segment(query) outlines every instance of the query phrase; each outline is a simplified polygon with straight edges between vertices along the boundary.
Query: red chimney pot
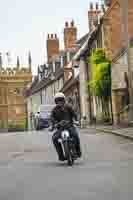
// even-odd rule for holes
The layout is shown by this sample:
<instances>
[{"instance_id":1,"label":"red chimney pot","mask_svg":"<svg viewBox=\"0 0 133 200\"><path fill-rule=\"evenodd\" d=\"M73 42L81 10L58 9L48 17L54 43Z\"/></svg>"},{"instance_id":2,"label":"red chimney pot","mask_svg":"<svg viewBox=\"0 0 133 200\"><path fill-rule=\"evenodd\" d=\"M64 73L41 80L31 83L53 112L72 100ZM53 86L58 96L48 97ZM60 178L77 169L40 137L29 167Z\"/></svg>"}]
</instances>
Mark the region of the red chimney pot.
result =
<instances>
[{"instance_id":1,"label":"red chimney pot","mask_svg":"<svg viewBox=\"0 0 133 200\"><path fill-rule=\"evenodd\" d=\"M65 22L65 27L68 27L68 22Z\"/></svg>"}]
</instances>

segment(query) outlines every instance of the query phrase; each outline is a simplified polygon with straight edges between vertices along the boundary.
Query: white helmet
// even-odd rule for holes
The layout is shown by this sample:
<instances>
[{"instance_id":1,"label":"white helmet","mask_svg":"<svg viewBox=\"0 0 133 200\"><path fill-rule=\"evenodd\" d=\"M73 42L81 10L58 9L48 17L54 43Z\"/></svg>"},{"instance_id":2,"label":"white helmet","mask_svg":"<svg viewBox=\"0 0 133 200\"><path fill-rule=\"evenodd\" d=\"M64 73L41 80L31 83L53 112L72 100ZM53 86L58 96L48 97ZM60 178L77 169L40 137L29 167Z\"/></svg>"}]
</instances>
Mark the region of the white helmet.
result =
<instances>
[{"instance_id":1,"label":"white helmet","mask_svg":"<svg viewBox=\"0 0 133 200\"><path fill-rule=\"evenodd\" d=\"M65 100L65 95L63 93L60 92L56 93L56 95L54 97L55 102L56 100L61 98Z\"/></svg>"}]
</instances>

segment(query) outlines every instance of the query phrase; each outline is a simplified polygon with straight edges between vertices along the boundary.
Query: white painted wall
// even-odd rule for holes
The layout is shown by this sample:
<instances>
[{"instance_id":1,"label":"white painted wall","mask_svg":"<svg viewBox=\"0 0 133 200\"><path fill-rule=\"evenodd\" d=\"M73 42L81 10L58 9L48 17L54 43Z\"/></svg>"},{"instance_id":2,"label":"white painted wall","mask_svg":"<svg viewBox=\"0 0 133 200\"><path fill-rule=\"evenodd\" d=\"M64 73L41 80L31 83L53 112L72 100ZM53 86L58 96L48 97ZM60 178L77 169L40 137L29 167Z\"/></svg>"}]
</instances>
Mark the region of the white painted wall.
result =
<instances>
[{"instance_id":1,"label":"white painted wall","mask_svg":"<svg viewBox=\"0 0 133 200\"><path fill-rule=\"evenodd\" d=\"M58 92L63 86L63 78L60 78L60 79L51 84L47 86L48 87L41 90L43 91L39 92L38 92L27 98L27 103L28 119L28 128L31 129L32 127L30 116L30 113L33 112L34 114L39 111L39 107L41 104L41 94L42 96L42 104L46 105L47 104L54 104L54 96L56 92ZM55 90L55 93L54 92Z\"/></svg>"},{"instance_id":2,"label":"white painted wall","mask_svg":"<svg viewBox=\"0 0 133 200\"><path fill-rule=\"evenodd\" d=\"M41 104L41 96L39 91L38 93L34 94L31 96L27 98L27 105L28 119L28 128L30 131L33 127L33 122L31 122L31 117L30 117L32 112L34 115L37 111L38 113L39 107Z\"/></svg>"}]
</instances>

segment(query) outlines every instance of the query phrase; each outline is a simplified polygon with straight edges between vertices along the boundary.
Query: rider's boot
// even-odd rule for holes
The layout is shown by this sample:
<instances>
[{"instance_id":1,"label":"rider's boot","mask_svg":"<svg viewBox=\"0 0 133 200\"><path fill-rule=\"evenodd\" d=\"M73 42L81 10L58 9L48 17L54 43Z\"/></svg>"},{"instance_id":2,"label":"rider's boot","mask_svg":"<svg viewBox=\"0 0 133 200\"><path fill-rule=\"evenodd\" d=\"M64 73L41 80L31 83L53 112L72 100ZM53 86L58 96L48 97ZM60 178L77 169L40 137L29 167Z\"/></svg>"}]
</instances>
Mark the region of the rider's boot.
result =
<instances>
[{"instance_id":1,"label":"rider's boot","mask_svg":"<svg viewBox=\"0 0 133 200\"><path fill-rule=\"evenodd\" d=\"M80 158L82 155L80 144L77 144L76 146L77 156Z\"/></svg>"}]
</instances>

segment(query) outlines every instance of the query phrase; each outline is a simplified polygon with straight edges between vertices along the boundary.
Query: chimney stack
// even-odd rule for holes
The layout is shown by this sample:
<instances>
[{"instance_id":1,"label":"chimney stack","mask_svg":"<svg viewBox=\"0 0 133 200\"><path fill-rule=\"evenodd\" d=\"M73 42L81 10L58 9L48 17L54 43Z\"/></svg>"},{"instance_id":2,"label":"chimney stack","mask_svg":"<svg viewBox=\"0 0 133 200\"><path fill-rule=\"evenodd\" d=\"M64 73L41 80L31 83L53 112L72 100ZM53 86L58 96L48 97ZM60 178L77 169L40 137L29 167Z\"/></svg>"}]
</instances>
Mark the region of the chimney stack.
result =
<instances>
[{"instance_id":1,"label":"chimney stack","mask_svg":"<svg viewBox=\"0 0 133 200\"><path fill-rule=\"evenodd\" d=\"M99 6L97 2L96 4L96 11L98 11L99 10Z\"/></svg>"},{"instance_id":2,"label":"chimney stack","mask_svg":"<svg viewBox=\"0 0 133 200\"><path fill-rule=\"evenodd\" d=\"M65 49L69 49L74 48L77 40L77 29L74 24L74 23L73 19L70 24L70 27L68 23L69 22L65 22L64 35L64 43Z\"/></svg>"},{"instance_id":3,"label":"chimney stack","mask_svg":"<svg viewBox=\"0 0 133 200\"><path fill-rule=\"evenodd\" d=\"M90 32L93 31L94 27L96 26L98 22L98 17L100 13L101 15L101 9L100 11L99 5L97 2L95 5L95 9L93 3L90 3L90 8L88 12L88 16L89 26L89 30Z\"/></svg>"},{"instance_id":4,"label":"chimney stack","mask_svg":"<svg viewBox=\"0 0 133 200\"><path fill-rule=\"evenodd\" d=\"M48 34L47 43L47 62L50 63L53 61L51 60L53 56L59 53L59 40L57 36L57 34Z\"/></svg>"},{"instance_id":5,"label":"chimney stack","mask_svg":"<svg viewBox=\"0 0 133 200\"><path fill-rule=\"evenodd\" d=\"M67 28L69 26L67 21L66 23L65 21L65 27Z\"/></svg>"}]
</instances>

